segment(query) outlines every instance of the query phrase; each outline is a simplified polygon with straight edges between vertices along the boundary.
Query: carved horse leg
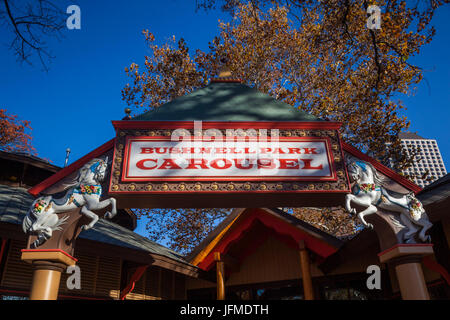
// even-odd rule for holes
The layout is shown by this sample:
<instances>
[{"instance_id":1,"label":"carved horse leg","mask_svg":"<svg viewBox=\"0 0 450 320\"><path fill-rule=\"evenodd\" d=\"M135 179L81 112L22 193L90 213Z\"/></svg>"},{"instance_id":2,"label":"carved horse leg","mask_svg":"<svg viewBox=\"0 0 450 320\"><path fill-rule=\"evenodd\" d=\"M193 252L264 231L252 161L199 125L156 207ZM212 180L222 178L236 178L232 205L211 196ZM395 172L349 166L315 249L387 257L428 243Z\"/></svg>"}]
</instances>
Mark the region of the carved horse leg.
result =
<instances>
[{"instance_id":1,"label":"carved horse leg","mask_svg":"<svg viewBox=\"0 0 450 320\"><path fill-rule=\"evenodd\" d=\"M83 205L81 209L81 213L92 220L91 221L89 224L81 226L81 230L87 230L93 227L98 220L99 219L98 215L88 209L87 205Z\"/></svg>"},{"instance_id":2,"label":"carved horse leg","mask_svg":"<svg viewBox=\"0 0 450 320\"><path fill-rule=\"evenodd\" d=\"M373 225L365 221L364 216L370 214L377 212L377 208L373 205L372 206L371 202L369 198L362 198L364 199L359 198L354 195L350 194L346 194L346 209L352 214L356 214L356 210L353 208L351 208L350 203L353 202L357 204L367 208L359 213L358 212L358 217L363 224L367 227L369 228L373 228Z\"/></svg>"},{"instance_id":3,"label":"carved horse leg","mask_svg":"<svg viewBox=\"0 0 450 320\"><path fill-rule=\"evenodd\" d=\"M427 220L427 218L423 218L423 217L417 221L422 227L422 229L419 235L419 237L422 241L426 242L430 242L431 241L431 237L429 235L425 235L425 234L433 225L432 223Z\"/></svg>"},{"instance_id":4,"label":"carved horse leg","mask_svg":"<svg viewBox=\"0 0 450 320\"><path fill-rule=\"evenodd\" d=\"M377 212L377 208L374 205L370 204L369 207L359 213L358 212L358 217L363 224L367 227L371 229L373 229L373 225L365 221L364 216L372 214Z\"/></svg>"},{"instance_id":5,"label":"carved horse leg","mask_svg":"<svg viewBox=\"0 0 450 320\"><path fill-rule=\"evenodd\" d=\"M110 218L114 217L117 213L116 204L116 200L113 198L109 198L99 202L88 200L87 201L87 206L88 204L90 210L97 210L102 209L110 205L112 206L111 212L106 212L105 215L106 218Z\"/></svg>"},{"instance_id":6,"label":"carved horse leg","mask_svg":"<svg viewBox=\"0 0 450 320\"><path fill-rule=\"evenodd\" d=\"M346 199L345 206L347 211L352 214L356 214L356 210L353 208L351 208L350 204L351 202L356 200L356 197L352 194L348 194L346 195Z\"/></svg>"},{"instance_id":7,"label":"carved horse leg","mask_svg":"<svg viewBox=\"0 0 450 320\"><path fill-rule=\"evenodd\" d=\"M408 216L409 214L410 213L406 210L403 210L400 214L400 219L402 223L406 226L407 231L404 235L403 237L405 242L408 243L410 243L414 241L414 234L416 233L417 229L417 228L413 223Z\"/></svg>"},{"instance_id":8,"label":"carved horse leg","mask_svg":"<svg viewBox=\"0 0 450 320\"><path fill-rule=\"evenodd\" d=\"M52 229L49 227L43 227L39 228L39 227L34 229L37 231L38 235L37 239L31 244L31 248L33 249L36 248L42 244L46 241L51 238L52 234Z\"/></svg>"},{"instance_id":9,"label":"carved horse leg","mask_svg":"<svg viewBox=\"0 0 450 320\"><path fill-rule=\"evenodd\" d=\"M432 226L432 223L427 220L427 218L423 217L415 221L416 220L412 220L413 223L421 227L421 229L418 236L423 242L429 242L431 241L431 237L430 236L425 234Z\"/></svg>"},{"instance_id":10,"label":"carved horse leg","mask_svg":"<svg viewBox=\"0 0 450 320\"><path fill-rule=\"evenodd\" d=\"M109 204L106 205L112 204L111 205L111 212L106 212L105 217L109 219L112 219L117 213L116 203L116 199L112 198L110 198L101 202L108 202L109 200Z\"/></svg>"},{"instance_id":11,"label":"carved horse leg","mask_svg":"<svg viewBox=\"0 0 450 320\"><path fill-rule=\"evenodd\" d=\"M112 212L108 212L104 215L108 218L111 218L115 216L117 212L116 205L116 200L112 198L107 199L99 202L94 199L89 197L85 197L86 203L81 209L81 213L90 218L91 218L91 222L89 224L82 227L83 230L87 230L93 227L98 220L98 215L90 210L97 210L102 209L110 205L112 206Z\"/></svg>"}]
</instances>

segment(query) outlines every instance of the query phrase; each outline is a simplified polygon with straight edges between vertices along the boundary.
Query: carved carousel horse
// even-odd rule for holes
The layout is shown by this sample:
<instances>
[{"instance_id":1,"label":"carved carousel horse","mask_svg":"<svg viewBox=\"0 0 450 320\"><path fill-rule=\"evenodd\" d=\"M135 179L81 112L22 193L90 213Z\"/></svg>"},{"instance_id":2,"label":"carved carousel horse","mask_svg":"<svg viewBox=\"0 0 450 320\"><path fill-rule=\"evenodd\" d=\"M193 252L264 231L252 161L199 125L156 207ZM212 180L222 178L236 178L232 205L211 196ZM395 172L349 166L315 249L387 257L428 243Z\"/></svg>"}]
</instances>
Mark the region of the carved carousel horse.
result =
<instances>
[{"instance_id":1,"label":"carved carousel horse","mask_svg":"<svg viewBox=\"0 0 450 320\"><path fill-rule=\"evenodd\" d=\"M424 242L430 241L430 236L424 234L431 228L432 224L428 219L428 217L420 201L411 193L397 197L391 194L387 189L382 186L383 179L379 177L375 168L369 163L361 161L354 161L348 166L348 170L350 177L355 183L353 190L353 194L347 194L346 199L346 209L352 214L357 214L356 210L349 205L353 202L366 208L366 209L358 213L358 218L366 227L373 228L372 224L365 222L364 216L377 212L377 207L383 209L399 213L401 222L406 226L407 231L404 235L405 242L410 242L414 241L414 236L418 231L418 238Z\"/></svg>"},{"instance_id":2,"label":"carved carousel horse","mask_svg":"<svg viewBox=\"0 0 450 320\"><path fill-rule=\"evenodd\" d=\"M39 237L33 243L31 247L36 248L47 240L51 238L53 230L61 230L60 226L65 223L68 217L66 215L59 220L57 213L69 211L81 207L81 214L91 219L90 223L82 226L82 230L87 230L93 227L100 217L91 210L99 210L111 205L111 212L108 211L105 215L106 218L111 218L115 216L117 212L116 207L116 200L112 198L100 201L102 190L100 183L104 180L107 167L107 157L106 160L98 159L93 159L82 167L78 172L77 176L69 181L65 181L63 188L64 193L62 197L56 198L55 193L37 198L32 205L23 221L22 227L24 232L36 233Z\"/></svg>"}]
</instances>

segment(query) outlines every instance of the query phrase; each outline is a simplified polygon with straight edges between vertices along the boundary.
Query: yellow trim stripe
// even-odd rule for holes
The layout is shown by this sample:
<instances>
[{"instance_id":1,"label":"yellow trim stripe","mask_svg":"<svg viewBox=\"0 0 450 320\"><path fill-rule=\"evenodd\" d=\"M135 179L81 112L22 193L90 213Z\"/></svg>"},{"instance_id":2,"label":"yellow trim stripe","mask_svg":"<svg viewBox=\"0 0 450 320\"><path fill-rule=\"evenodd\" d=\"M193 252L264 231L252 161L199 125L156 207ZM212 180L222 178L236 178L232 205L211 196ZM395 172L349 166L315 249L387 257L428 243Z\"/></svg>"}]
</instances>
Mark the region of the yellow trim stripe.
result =
<instances>
[{"instance_id":1,"label":"yellow trim stripe","mask_svg":"<svg viewBox=\"0 0 450 320\"><path fill-rule=\"evenodd\" d=\"M190 263L193 265L198 266L203 260L211 251L216 245L224 236L225 234L235 222L242 214L242 213L246 211L246 209L244 209L231 221L229 225L220 232L207 246L194 257Z\"/></svg>"}]
</instances>

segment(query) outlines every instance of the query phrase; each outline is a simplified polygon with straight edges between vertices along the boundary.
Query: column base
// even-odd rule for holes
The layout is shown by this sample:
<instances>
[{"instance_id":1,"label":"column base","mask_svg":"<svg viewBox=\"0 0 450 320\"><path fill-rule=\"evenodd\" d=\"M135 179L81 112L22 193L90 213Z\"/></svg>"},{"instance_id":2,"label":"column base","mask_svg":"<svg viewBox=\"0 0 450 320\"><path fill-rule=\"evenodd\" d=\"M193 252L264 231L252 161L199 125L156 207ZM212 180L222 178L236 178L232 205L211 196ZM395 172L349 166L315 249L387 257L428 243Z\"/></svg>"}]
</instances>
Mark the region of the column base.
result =
<instances>
[{"instance_id":1,"label":"column base","mask_svg":"<svg viewBox=\"0 0 450 320\"><path fill-rule=\"evenodd\" d=\"M411 255L419 256L423 256L430 255L434 253L433 248L433 244L398 244L378 254L381 263L385 263L394 258Z\"/></svg>"},{"instance_id":2,"label":"column base","mask_svg":"<svg viewBox=\"0 0 450 320\"><path fill-rule=\"evenodd\" d=\"M401 295L403 300L430 300L421 265L421 261L424 256L433 254L432 244L398 244L389 249L382 252L378 255L382 263L389 263L394 266L399 284Z\"/></svg>"},{"instance_id":3,"label":"column base","mask_svg":"<svg viewBox=\"0 0 450 320\"><path fill-rule=\"evenodd\" d=\"M59 289L61 274L68 265L75 265L77 260L65 252L59 249L23 249L21 259L33 265L33 278L30 295L30 300L56 300L57 298Z\"/></svg>"}]
</instances>

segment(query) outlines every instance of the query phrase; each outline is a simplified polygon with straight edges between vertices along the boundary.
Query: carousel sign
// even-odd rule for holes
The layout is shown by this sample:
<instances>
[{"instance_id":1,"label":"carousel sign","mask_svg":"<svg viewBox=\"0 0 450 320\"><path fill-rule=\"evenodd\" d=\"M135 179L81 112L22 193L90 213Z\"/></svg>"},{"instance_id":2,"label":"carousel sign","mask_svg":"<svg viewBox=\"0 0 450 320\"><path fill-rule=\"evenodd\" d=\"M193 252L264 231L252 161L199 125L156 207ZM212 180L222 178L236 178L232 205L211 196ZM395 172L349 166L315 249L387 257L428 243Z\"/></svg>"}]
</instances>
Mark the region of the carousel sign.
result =
<instances>
[{"instance_id":1,"label":"carousel sign","mask_svg":"<svg viewBox=\"0 0 450 320\"><path fill-rule=\"evenodd\" d=\"M144 206L171 206L176 207L217 205L217 201L222 201L221 206L237 207L247 205L249 201L260 206L269 205L312 205L326 194L332 204L342 203L344 195L349 192L350 188L338 131L340 123L324 121L308 122L288 122L164 121L140 121L127 120L112 122L117 132L108 193L114 196L131 207Z\"/></svg>"},{"instance_id":2,"label":"carousel sign","mask_svg":"<svg viewBox=\"0 0 450 320\"><path fill-rule=\"evenodd\" d=\"M202 181L211 180L215 181L262 180L337 180L330 151L331 148L329 138L305 137L280 137L272 138L213 137L209 136L197 137L172 137L128 137L126 141L124 167L122 174L122 181L140 181L189 180Z\"/></svg>"}]
</instances>

